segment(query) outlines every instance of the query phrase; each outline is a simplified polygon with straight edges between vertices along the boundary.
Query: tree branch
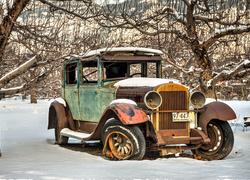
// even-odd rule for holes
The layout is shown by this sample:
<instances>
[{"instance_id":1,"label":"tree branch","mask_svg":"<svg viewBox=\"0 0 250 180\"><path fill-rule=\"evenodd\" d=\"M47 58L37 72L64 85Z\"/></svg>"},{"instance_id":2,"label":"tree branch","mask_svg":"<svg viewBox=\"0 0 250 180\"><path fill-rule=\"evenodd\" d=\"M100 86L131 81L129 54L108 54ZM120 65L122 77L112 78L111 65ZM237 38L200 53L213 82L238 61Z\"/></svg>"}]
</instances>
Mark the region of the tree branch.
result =
<instances>
[{"instance_id":1,"label":"tree branch","mask_svg":"<svg viewBox=\"0 0 250 180\"><path fill-rule=\"evenodd\" d=\"M217 17L210 18L206 16L194 15L194 19L197 20L199 20L207 23L210 22L215 22L220 24L221 25L228 25L226 26L235 25L246 25L244 24L239 22L239 21L238 17L235 21L231 22L222 21L221 18L217 18Z\"/></svg>"},{"instance_id":2,"label":"tree branch","mask_svg":"<svg viewBox=\"0 0 250 180\"><path fill-rule=\"evenodd\" d=\"M0 99L7 95L11 95L15 94L20 93L29 89L30 89L30 85L32 85L34 83L38 83L42 81L44 79L49 75L53 68L51 68L51 70L46 73L42 73L44 74L39 75L30 81L18 87L6 89L0 89Z\"/></svg>"},{"instance_id":3,"label":"tree branch","mask_svg":"<svg viewBox=\"0 0 250 180\"><path fill-rule=\"evenodd\" d=\"M34 65L37 61L37 60L36 56L32 57L31 59L24 63L20 66L12 71L8 73L1 78L0 79L0 88L2 88L3 87L13 79L20 75L21 74L22 74L29 68Z\"/></svg>"},{"instance_id":4,"label":"tree branch","mask_svg":"<svg viewBox=\"0 0 250 180\"><path fill-rule=\"evenodd\" d=\"M208 81L207 86L210 87L214 86L218 81L222 81L236 79L240 79L249 75L250 73L250 62L249 60L245 60L241 62L233 69L231 70L224 70L220 73L218 74L210 80Z\"/></svg>"},{"instance_id":5,"label":"tree branch","mask_svg":"<svg viewBox=\"0 0 250 180\"><path fill-rule=\"evenodd\" d=\"M250 30L250 25L245 25L247 26L230 27L223 29L215 30L215 32L203 43L204 47L208 48L220 38L231 35L241 34L245 32L249 32Z\"/></svg>"},{"instance_id":6,"label":"tree branch","mask_svg":"<svg viewBox=\"0 0 250 180\"><path fill-rule=\"evenodd\" d=\"M56 6L56 5L45 0L38 0L41 2L50 6L51 7L55 8L55 9L63 11L67 13L75 16L76 17L86 20L88 20L88 19L96 17L97 15L95 14L91 16L83 16L79 14L72 11L70 11L66 9L59 6ZM84 3L89 3L90 6L91 4L91 2L84 1L86 2Z\"/></svg>"}]
</instances>

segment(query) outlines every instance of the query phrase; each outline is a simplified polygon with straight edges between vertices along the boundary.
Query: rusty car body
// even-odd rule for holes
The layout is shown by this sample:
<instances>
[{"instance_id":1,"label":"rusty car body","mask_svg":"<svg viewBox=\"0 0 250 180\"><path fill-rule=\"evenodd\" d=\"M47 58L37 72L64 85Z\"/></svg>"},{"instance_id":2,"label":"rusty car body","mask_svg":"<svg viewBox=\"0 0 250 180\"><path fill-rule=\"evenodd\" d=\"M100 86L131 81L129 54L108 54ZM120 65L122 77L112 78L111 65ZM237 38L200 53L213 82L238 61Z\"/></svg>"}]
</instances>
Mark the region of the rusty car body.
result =
<instances>
[{"instance_id":1,"label":"rusty car body","mask_svg":"<svg viewBox=\"0 0 250 180\"><path fill-rule=\"evenodd\" d=\"M204 159L222 159L230 153L233 147L234 139L231 128L227 121L236 118L234 111L227 105L221 102L213 102L205 105L206 97L200 92L196 92L190 93L187 87L174 80L162 78L162 52L158 50L143 48L128 47L126 48L115 48L94 50L80 55L71 57L66 60L63 66L62 77L62 98L59 98L52 102L49 111L49 118L48 129L55 128L55 138L58 144L63 144L67 143L69 137L79 139L83 141L96 140L100 140L103 144L103 152L106 157L112 159L141 159L144 157L146 150L153 151L158 151L163 156L169 153L176 153L181 152L185 149L191 149L194 154Z\"/></svg>"}]
</instances>

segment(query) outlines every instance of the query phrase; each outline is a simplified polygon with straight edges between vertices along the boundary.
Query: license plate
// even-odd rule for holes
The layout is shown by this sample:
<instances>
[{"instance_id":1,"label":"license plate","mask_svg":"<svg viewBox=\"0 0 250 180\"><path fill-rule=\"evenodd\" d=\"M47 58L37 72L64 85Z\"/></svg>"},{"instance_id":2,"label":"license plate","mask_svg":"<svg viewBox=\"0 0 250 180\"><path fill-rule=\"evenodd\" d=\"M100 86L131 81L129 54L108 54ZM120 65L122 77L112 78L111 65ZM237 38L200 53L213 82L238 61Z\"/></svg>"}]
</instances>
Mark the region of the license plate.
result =
<instances>
[{"instance_id":1,"label":"license plate","mask_svg":"<svg viewBox=\"0 0 250 180\"><path fill-rule=\"evenodd\" d=\"M172 114L172 118L173 122L188 122L189 120L189 116L188 112L173 112Z\"/></svg>"}]
</instances>

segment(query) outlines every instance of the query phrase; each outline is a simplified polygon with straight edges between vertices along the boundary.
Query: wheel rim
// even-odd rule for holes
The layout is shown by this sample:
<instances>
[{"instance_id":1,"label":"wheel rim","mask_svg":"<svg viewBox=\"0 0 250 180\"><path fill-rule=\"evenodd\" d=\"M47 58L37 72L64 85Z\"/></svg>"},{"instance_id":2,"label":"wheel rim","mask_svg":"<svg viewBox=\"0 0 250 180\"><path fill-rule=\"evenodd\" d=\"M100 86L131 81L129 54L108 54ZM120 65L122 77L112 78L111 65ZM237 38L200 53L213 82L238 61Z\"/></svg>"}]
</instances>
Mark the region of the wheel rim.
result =
<instances>
[{"instance_id":1,"label":"wheel rim","mask_svg":"<svg viewBox=\"0 0 250 180\"><path fill-rule=\"evenodd\" d=\"M116 158L121 159L127 159L132 156L133 152L133 145L132 143L127 136L120 132L113 132L109 134L108 139L109 144L110 148L111 151Z\"/></svg>"},{"instance_id":2,"label":"wheel rim","mask_svg":"<svg viewBox=\"0 0 250 180\"><path fill-rule=\"evenodd\" d=\"M201 148L202 152L207 155L212 155L218 152L221 148L223 144L223 133L221 128L215 123L209 123L207 129L208 136L210 139L211 140L209 144L202 145Z\"/></svg>"}]
</instances>

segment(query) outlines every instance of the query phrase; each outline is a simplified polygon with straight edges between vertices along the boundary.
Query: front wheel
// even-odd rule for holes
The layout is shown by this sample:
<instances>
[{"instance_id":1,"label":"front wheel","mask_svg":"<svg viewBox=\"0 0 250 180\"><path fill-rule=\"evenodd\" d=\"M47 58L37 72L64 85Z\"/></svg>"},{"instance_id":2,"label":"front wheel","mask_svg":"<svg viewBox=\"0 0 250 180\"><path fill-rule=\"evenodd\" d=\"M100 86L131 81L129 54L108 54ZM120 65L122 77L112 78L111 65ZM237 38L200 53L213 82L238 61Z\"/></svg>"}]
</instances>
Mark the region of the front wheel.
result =
<instances>
[{"instance_id":1,"label":"front wheel","mask_svg":"<svg viewBox=\"0 0 250 180\"><path fill-rule=\"evenodd\" d=\"M232 150L234 143L234 138L232 130L228 122L227 121L213 120L208 123L207 128L208 137L211 139L210 143L202 145L199 149L195 150L193 150L193 153L198 156L201 156L202 159L213 160L217 160L222 159L229 155Z\"/></svg>"},{"instance_id":2,"label":"front wheel","mask_svg":"<svg viewBox=\"0 0 250 180\"><path fill-rule=\"evenodd\" d=\"M116 159L121 160L128 159L139 160L143 158L145 154L146 148L146 144L144 136L142 132L139 127L135 125L129 126L124 125L119 121L115 119L110 119L105 125L103 128L102 137L102 142L107 145L103 149L108 148L110 153L109 158L112 159Z\"/></svg>"}]
</instances>

